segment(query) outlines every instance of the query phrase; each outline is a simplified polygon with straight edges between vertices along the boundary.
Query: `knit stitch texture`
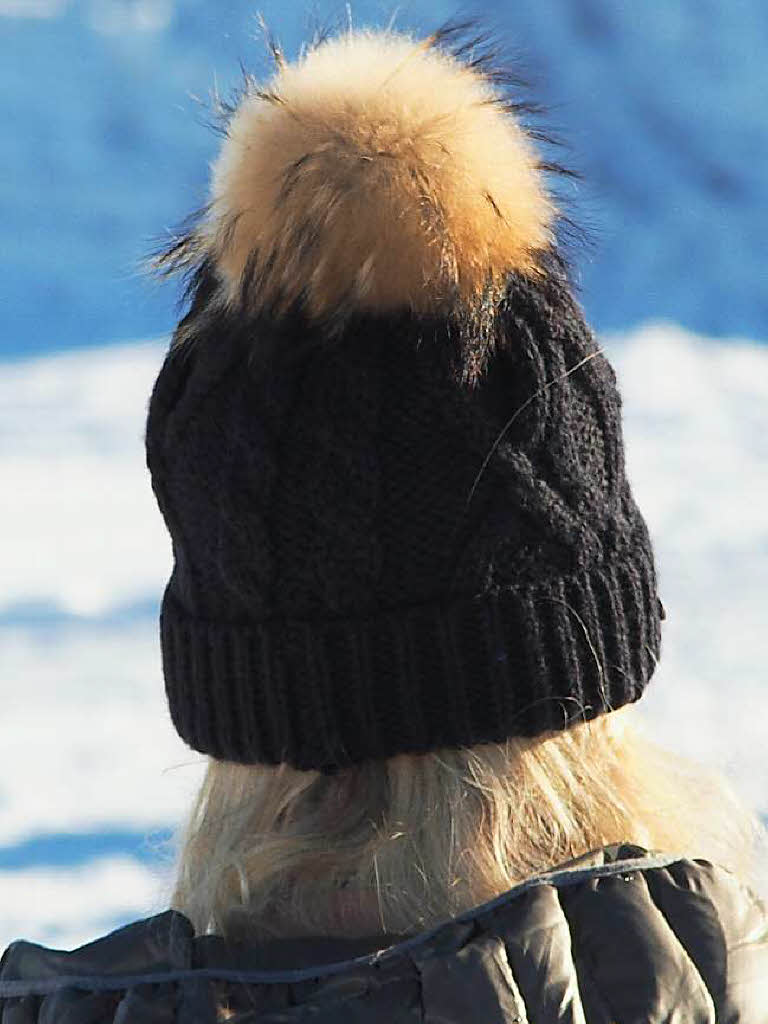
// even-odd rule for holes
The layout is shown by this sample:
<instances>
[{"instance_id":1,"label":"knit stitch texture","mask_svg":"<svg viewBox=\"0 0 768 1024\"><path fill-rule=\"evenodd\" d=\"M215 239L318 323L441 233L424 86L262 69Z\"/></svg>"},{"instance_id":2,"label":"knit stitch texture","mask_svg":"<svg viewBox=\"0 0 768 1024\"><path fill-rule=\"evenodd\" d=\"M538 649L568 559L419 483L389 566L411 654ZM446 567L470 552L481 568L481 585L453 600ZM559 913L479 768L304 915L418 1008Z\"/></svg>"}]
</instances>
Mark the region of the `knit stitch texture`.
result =
<instances>
[{"instance_id":1,"label":"knit stitch texture","mask_svg":"<svg viewBox=\"0 0 768 1024\"><path fill-rule=\"evenodd\" d=\"M173 540L175 564L163 601L161 632L165 684L175 728L192 747L221 759L245 763L280 763L327 772L366 759L536 735L600 715L637 699L651 677L660 649L660 612L650 540L625 475L620 402L613 371L595 344L557 258L543 275L510 274L498 308L483 372L468 382L466 334L450 315L359 314L332 335L300 315L249 315L211 304L216 272L203 266L193 302L155 384L147 427L147 455L155 492Z\"/></svg>"}]
</instances>

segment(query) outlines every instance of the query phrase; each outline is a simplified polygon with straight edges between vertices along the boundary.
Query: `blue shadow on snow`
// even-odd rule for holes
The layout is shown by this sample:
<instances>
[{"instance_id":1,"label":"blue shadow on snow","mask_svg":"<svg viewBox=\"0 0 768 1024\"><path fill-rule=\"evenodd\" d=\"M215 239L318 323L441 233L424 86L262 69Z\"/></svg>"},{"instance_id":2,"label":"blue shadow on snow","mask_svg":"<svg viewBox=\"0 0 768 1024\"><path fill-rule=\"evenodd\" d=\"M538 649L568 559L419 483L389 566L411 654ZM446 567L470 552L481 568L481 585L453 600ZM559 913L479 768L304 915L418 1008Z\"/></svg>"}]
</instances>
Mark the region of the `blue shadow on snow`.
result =
<instances>
[{"instance_id":1,"label":"blue shadow on snow","mask_svg":"<svg viewBox=\"0 0 768 1024\"><path fill-rule=\"evenodd\" d=\"M169 841L172 835L171 829L161 829L148 832L135 831L116 828L111 831L75 833L49 833L35 836L14 845L0 847L0 870L12 870L34 868L63 868L81 866L97 858L115 856L128 856L148 865L159 865L168 860L170 856Z\"/></svg>"}]
</instances>

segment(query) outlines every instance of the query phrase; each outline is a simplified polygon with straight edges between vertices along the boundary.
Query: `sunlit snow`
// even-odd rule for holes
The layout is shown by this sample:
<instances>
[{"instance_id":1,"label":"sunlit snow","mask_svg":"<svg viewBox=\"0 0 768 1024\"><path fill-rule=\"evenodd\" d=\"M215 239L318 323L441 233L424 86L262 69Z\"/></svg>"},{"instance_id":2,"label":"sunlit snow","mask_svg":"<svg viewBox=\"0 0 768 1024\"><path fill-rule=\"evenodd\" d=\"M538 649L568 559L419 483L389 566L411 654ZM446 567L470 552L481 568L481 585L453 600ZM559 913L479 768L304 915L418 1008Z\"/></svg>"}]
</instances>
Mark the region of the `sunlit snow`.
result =
<instances>
[{"instance_id":1,"label":"sunlit snow","mask_svg":"<svg viewBox=\"0 0 768 1024\"><path fill-rule=\"evenodd\" d=\"M168 722L161 679L155 615L170 563L170 546L153 500L143 457L143 421L151 385L163 355L162 343L145 343L74 352L0 365L0 470L3 531L0 535L0 696L3 708L0 749L0 946L18 936L63 946L84 941L124 920L164 908L170 872L164 857L144 856L135 837L177 825L201 776L203 758L184 747ZM654 734L680 751L729 771L739 790L763 813L768 813L768 769L764 704L768 623L768 347L739 341L715 342L699 339L673 326L659 325L603 341L619 372L624 397L629 475L657 546L662 596L668 611L661 666L641 706Z\"/></svg>"}]
</instances>

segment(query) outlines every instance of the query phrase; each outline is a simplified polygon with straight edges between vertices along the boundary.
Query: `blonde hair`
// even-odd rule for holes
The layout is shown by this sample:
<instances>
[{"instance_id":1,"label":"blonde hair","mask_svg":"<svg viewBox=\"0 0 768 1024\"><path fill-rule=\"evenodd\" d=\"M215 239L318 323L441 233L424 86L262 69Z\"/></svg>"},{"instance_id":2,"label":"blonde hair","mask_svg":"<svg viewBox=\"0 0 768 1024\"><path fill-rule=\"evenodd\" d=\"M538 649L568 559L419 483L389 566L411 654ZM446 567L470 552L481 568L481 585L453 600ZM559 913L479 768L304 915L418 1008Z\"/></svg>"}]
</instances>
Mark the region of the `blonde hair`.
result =
<instances>
[{"instance_id":1,"label":"blonde hair","mask_svg":"<svg viewBox=\"0 0 768 1024\"><path fill-rule=\"evenodd\" d=\"M624 710L534 739L513 738L504 743L393 758L351 767L332 775L299 771L288 766L243 766L211 760L183 842L173 905L191 919L197 932L252 939L313 934L360 935L416 932L498 895L519 881L608 844L628 842L670 853L706 856L744 876L749 873L759 826L722 783L645 739Z\"/></svg>"}]
</instances>

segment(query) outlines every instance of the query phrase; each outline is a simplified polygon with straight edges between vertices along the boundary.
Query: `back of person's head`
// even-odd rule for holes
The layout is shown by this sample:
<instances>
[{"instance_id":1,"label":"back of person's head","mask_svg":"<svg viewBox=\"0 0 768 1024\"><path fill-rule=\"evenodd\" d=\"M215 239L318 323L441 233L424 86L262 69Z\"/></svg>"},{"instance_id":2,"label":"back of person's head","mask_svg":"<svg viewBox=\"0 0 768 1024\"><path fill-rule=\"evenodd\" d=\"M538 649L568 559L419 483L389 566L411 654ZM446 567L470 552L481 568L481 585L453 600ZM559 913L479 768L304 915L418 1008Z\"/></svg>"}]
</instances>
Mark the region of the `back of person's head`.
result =
<instances>
[{"instance_id":1,"label":"back of person's head","mask_svg":"<svg viewBox=\"0 0 768 1024\"><path fill-rule=\"evenodd\" d=\"M560 168L536 153L540 132L525 125L528 108L474 41L449 28L422 42L396 33L347 32L319 41L291 65L276 48L277 71L265 86L250 79L228 116L208 206L160 263L190 272L190 309L177 331L153 394L147 428L148 459L156 495L174 542L175 567L164 598L161 626L164 671L171 715L183 739L213 758L183 848L175 902L201 931L261 935L406 933L451 916L559 863L614 842L709 855L746 872L753 825L724 789L642 740L626 713L652 677L660 650L662 608L648 533L625 476L620 404L614 375L574 300L560 240L566 222L553 191Z\"/></svg>"}]
</instances>

